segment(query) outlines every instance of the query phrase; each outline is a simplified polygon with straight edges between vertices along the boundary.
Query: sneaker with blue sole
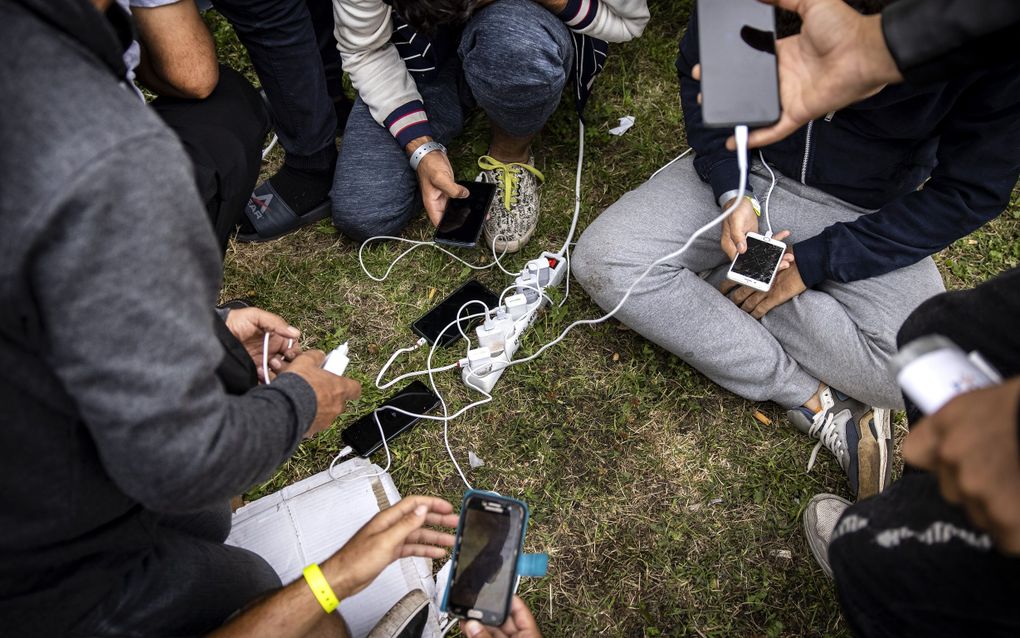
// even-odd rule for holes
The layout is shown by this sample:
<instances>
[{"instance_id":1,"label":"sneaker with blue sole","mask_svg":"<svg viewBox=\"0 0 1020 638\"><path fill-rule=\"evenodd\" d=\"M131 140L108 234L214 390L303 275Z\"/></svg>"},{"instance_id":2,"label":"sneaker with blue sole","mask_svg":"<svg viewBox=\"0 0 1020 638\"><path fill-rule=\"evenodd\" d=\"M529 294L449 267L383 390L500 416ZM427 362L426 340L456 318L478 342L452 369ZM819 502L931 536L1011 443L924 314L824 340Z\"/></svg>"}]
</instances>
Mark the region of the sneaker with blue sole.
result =
<instances>
[{"instance_id":1,"label":"sneaker with blue sole","mask_svg":"<svg viewBox=\"0 0 1020 638\"><path fill-rule=\"evenodd\" d=\"M882 492L890 482L892 441L889 410L869 406L825 385L820 394L821 410L816 413L805 407L793 408L786 413L795 427L818 440L809 460L808 471L813 467L818 452L823 446L835 456L842 469L846 472L851 491L858 501Z\"/></svg>"}]
</instances>

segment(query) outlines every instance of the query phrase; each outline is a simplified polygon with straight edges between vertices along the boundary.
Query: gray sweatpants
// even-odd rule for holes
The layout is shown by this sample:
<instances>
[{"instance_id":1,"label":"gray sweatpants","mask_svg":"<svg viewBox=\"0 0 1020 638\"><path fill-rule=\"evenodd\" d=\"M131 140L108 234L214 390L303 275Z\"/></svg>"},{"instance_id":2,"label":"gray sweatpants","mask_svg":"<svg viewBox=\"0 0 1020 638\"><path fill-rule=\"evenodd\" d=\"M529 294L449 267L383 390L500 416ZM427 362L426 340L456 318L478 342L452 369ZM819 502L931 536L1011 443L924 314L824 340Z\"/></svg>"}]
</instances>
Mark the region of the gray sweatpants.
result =
<instances>
[{"instance_id":1,"label":"gray sweatpants","mask_svg":"<svg viewBox=\"0 0 1020 638\"><path fill-rule=\"evenodd\" d=\"M706 232L674 261L655 268L638 286L615 317L642 335L673 353L728 390L753 401L771 400L786 408L802 405L818 390L819 380L861 401L879 407L902 408L902 397L887 363L896 350L895 333L913 309L945 288L932 258L881 276L849 283L827 281L769 312L762 320L756 320L718 291L730 264L720 245L720 228ZM615 306L633 281L657 258L675 251L698 229L720 213L710 187L698 178L691 158L683 158L609 207L582 235L572 256L573 274L596 303L607 310ZM790 243L813 236L835 222L847 222L868 211L777 174L778 182L771 197L770 212L774 231L791 230ZM764 167L754 164L748 177L762 203L770 182Z\"/></svg>"}]
</instances>

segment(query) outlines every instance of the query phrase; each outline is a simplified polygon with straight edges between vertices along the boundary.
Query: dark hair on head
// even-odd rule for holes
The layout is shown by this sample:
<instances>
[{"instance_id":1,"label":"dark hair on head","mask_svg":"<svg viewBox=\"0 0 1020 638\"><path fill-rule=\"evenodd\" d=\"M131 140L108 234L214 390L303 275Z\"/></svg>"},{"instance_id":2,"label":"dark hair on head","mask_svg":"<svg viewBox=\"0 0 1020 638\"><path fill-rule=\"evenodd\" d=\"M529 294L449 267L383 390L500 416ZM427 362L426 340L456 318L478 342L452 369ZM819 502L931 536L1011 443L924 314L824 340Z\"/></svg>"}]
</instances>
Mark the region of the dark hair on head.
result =
<instances>
[{"instance_id":1,"label":"dark hair on head","mask_svg":"<svg viewBox=\"0 0 1020 638\"><path fill-rule=\"evenodd\" d=\"M410 24L414 29L427 34L435 33L438 27L445 25L456 25L466 22L478 3L478 0L387 0L395 12Z\"/></svg>"},{"instance_id":2,"label":"dark hair on head","mask_svg":"<svg viewBox=\"0 0 1020 638\"><path fill-rule=\"evenodd\" d=\"M797 13L779 9L777 9L776 17L777 37L781 38L794 35L800 32L801 26L801 19ZM845 0L845 2L860 13L866 15L870 15L879 13L887 6L897 0Z\"/></svg>"}]
</instances>

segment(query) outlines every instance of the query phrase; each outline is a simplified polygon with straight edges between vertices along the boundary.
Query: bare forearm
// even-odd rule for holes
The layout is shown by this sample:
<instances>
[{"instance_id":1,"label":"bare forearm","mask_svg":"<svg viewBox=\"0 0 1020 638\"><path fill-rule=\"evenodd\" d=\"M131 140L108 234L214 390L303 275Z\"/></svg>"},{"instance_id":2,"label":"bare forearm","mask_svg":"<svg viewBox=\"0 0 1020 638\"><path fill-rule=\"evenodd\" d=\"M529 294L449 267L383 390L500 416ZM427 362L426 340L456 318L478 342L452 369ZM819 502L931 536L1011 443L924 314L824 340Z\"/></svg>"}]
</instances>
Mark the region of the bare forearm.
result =
<instances>
[{"instance_id":1,"label":"bare forearm","mask_svg":"<svg viewBox=\"0 0 1020 638\"><path fill-rule=\"evenodd\" d=\"M213 38L198 12L193 0L183 0L172 4L154 8L136 8L133 13L142 52L142 59L138 71L139 80L146 86L161 95L195 99L204 99L214 90L218 82L218 65Z\"/></svg>"},{"instance_id":2,"label":"bare forearm","mask_svg":"<svg viewBox=\"0 0 1020 638\"><path fill-rule=\"evenodd\" d=\"M233 620L211 634L209 638L299 638L319 635L346 638L349 634L345 623L339 612L326 615L303 579L299 579L240 614Z\"/></svg>"}]
</instances>

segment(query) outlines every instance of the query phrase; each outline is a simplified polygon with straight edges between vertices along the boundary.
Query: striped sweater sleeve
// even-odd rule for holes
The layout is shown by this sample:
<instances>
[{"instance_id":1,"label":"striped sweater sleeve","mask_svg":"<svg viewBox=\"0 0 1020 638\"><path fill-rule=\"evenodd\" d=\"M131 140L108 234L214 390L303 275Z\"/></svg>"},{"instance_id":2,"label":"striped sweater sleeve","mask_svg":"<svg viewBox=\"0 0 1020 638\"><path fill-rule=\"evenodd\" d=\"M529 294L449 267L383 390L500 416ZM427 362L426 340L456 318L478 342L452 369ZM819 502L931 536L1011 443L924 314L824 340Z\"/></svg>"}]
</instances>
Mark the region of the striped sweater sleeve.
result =
<instances>
[{"instance_id":1,"label":"striped sweater sleeve","mask_svg":"<svg viewBox=\"0 0 1020 638\"><path fill-rule=\"evenodd\" d=\"M337 47L341 54L344 70L348 72L353 85L377 122L388 129L403 147L418 137L432 135L422 98L399 53L391 41L393 28L390 7L379 0L333 0L333 7Z\"/></svg>"},{"instance_id":2,"label":"striped sweater sleeve","mask_svg":"<svg viewBox=\"0 0 1020 638\"><path fill-rule=\"evenodd\" d=\"M646 0L568 0L566 7L557 15L572 31L610 42L624 42L639 37L642 33L649 19L649 12Z\"/></svg>"}]
</instances>

